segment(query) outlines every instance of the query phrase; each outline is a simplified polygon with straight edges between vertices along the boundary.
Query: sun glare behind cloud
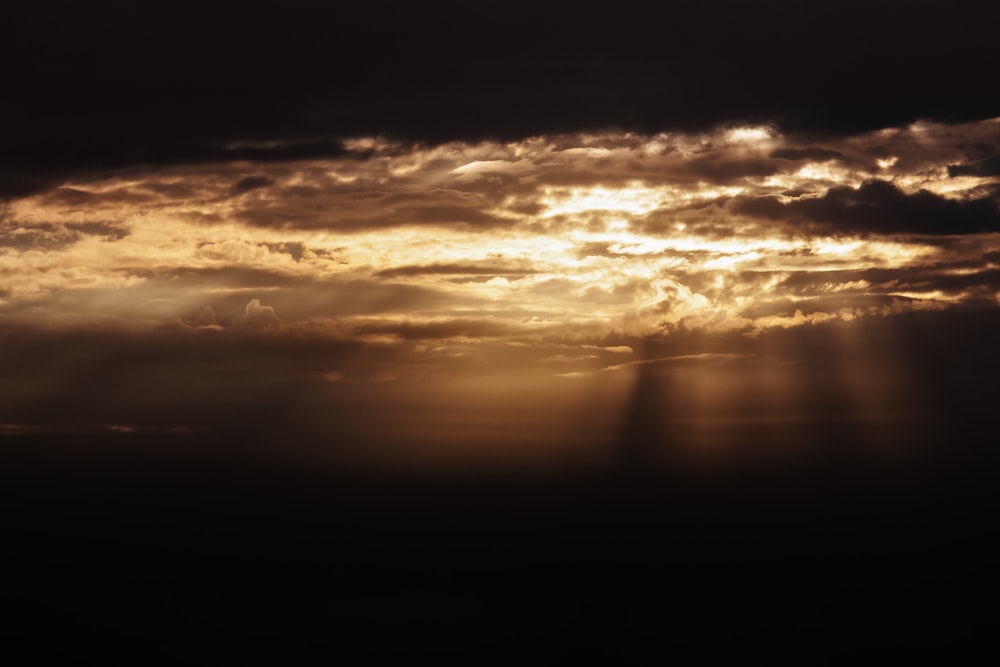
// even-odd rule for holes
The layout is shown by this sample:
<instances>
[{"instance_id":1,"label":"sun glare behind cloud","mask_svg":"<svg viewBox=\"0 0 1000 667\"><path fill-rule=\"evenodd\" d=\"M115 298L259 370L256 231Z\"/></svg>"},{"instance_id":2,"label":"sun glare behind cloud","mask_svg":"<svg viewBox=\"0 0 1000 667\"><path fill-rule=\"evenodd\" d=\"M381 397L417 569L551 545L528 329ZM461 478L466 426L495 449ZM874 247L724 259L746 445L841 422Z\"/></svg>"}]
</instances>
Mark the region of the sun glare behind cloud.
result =
<instances>
[{"instance_id":1,"label":"sun glare behind cloud","mask_svg":"<svg viewBox=\"0 0 1000 667\"><path fill-rule=\"evenodd\" d=\"M990 139L995 122L946 128L927 123L889 135L879 132L816 146L800 145L764 127L731 128L700 136L615 134L562 135L511 142L404 147L376 138L345 143L345 155L335 158L167 167L68 183L11 200L0 218L0 310L8 322L51 330L145 331L253 340L264 346L287 340L338 350L306 373L338 396L343 387L372 385L388 401L393 387L424 386L427 401L455 402L449 386L457 381L497 410L534 414L516 392L488 398L488 387L528 381L553 390L624 362L610 348L640 349L636 341L655 337L719 354L768 334L996 302L995 251L999 218L989 175L951 174L964 146ZM676 368L682 376L701 363L709 389L685 393L693 414L715 414L722 404L711 400L725 377L764 373L763 366L712 358L712 365L688 360ZM562 424L577 406L592 401L609 406L593 428L608 437L632 409L596 384L579 384L560 406ZM621 392L672 371L669 363L655 371L640 364L631 370ZM396 433L443 430L400 408ZM109 415L101 423L129 423L125 417ZM494 423L481 411L478 424Z\"/></svg>"}]
</instances>

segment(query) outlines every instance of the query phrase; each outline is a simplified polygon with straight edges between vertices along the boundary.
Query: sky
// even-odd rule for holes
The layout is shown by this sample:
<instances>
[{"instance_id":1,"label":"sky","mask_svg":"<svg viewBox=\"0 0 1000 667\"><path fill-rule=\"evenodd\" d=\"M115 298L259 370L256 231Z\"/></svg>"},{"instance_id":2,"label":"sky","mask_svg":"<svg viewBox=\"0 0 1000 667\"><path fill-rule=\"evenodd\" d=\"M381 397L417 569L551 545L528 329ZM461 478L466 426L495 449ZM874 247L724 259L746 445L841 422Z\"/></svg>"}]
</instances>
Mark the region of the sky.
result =
<instances>
[{"instance_id":1,"label":"sky","mask_svg":"<svg viewBox=\"0 0 1000 667\"><path fill-rule=\"evenodd\" d=\"M1000 93L988 74L998 66L993 25L971 4L781 2L680 2L654 11L640 3L604 3L570 12L536 3L371 3L349 8L297 1L261 9L222 3L24 5L5 9L0 134L0 429L11 480L75 479L52 497L69 497L90 480L157 479L169 498L181 498L196 469L226 476L244 465L326 471L322 488L349 471L389 471L409 483L447 470L464 480L516 471L588 471L647 482L651 470L672 482L754 471L783 484L829 482L840 465L880 489L938 470L997 470L991 447L1000 307ZM886 547L891 554L911 547L910 536ZM133 489L138 505L160 503ZM525 507L551 508L549 496ZM424 526L444 520L429 509Z\"/></svg>"},{"instance_id":2,"label":"sky","mask_svg":"<svg viewBox=\"0 0 1000 667\"><path fill-rule=\"evenodd\" d=\"M588 447L616 445L638 377L648 371L696 376L678 419L821 420L842 398L861 409L894 416L900 392L917 392L904 381L908 361L892 339L879 341L880 381L848 365L830 405L793 406L799 372L782 368L811 356L856 355L851 336L894 319L944 321L956 311L991 317L998 304L1000 217L995 157L1000 148L1000 118L946 124L928 120L846 136L820 138L784 132L778 125L726 124L708 131L643 134L621 130L543 135L508 141L457 141L418 146L378 137L343 139L336 156L129 166L98 175L82 171L38 192L6 199L2 218L5 350L5 431L200 432L241 428L248 408L293 439L326 439L331 450L363 448L362 442L445 446L454 456L506 438L520 455L554 441L588 440ZM773 341L796 328L816 331L817 349L789 354ZM343 401L360 400L372 416L342 421ZM265 145L229 143L220 150L284 150L293 143ZM763 406L737 405L746 391L770 394ZM583 418L573 413L589 402L601 406ZM833 349L820 348L828 335L845 339ZM597 452L561 453L591 459Z\"/></svg>"},{"instance_id":3,"label":"sky","mask_svg":"<svg viewBox=\"0 0 1000 667\"><path fill-rule=\"evenodd\" d=\"M170 5L150 13L119 5L77 9L13 8L20 27L6 45L13 63L0 161L0 311L6 334L3 430L8 433L164 433L223 439L245 430L340 453L367 449L385 458L456 457L547 451L563 462L605 459L636 432L627 422L640 377L699 365L730 390L693 390L677 419L815 420L852 410L886 415L927 409L909 386L910 404L898 397L908 357L888 332L879 338L883 388L847 369L828 396L793 405L791 382L811 383L811 371L774 371L833 353L826 338L861 344L857 331L927 321L945 329L952 314L990 319L997 305L999 107L995 92L969 63L991 59L986 23L898 8L840 3L808 8L779 2L720 6L682 3L653 22L626 5L589 14L439 5L400 10L381 4L343 10L299 3L267 13L236 7ZM779 341L793 329L814 332L816 350L788 351ZM762 415L741 404L741 394L770 394Z\"/></svg>"}]
</instances>

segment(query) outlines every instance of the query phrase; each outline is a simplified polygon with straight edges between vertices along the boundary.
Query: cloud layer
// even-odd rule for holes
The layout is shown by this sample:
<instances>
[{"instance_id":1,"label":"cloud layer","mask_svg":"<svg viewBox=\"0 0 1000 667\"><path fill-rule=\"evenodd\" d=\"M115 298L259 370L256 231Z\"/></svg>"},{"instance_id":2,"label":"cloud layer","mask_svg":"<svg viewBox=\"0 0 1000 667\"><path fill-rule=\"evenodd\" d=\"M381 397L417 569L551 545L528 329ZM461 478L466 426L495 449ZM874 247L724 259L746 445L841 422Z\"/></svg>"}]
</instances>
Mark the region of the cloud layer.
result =
<instances>
[{"instance_id":1,"label":"cloud layer","mask_svg":"<svg viewBox=\"0 0 1000 667\"><path fill-rule=\"evenodd\" d=\"M998 178L987 167L1000 149L1000 124L996 119L962 124L919 123L835 138L783 133L769 125L725 125L705 132L557 134L508 141L415 146L372 136L342 141L331 154L240 155L232 160L117 169L98 175L65 177L25 196L8 198L0 220L0 308L9 345L6 427L20 433L45 427L198 433L239 424L234 405L259 412L274 432L332 433L333 415L315 432L310 411L318 405L340 406L345 424L382 442L415 438L442 443L465 440L575 441L615 440L632 384L664 372L684 374L690 363L698 364L721 403L699 398L694 414L733 409L729 419L749 419L725 388L725 377L769 377L766 349L787 332L861 331L858 324L916 316L995 312L1000 292ZM780 400L760 406L766 414L798 409ZM546 404L561 415L558 429L542 413ZM883 401L855 381L850 391ZM790 392L790 376L773 380ZM396 425L379 422L388 409Z\"/></svg>"},{"instance_id":2,"label":"cloud layer","mask_svg":"<svg viewBox=\"0 0 1000 667\"><path fill-rule=\"evenodd\" d=\"M709 133L555 135L505 143L453 144L416 148L376 138L350 140L335 159L232 161L151 169L133 168L93 179L67 181L30 196L9 200L0 224L6 315L38 321L116 321L135 324L212 321L219 326L257 324L325 329L337 336L466 339L565 337L588 340L618 332L643 336L677 329L753 332L798 322L879 314L997 298L993 249L1000 226L997 178L978 168L967 174L955 165L978 165L1000 150L1000 128L996 120L960 125L917 124L818 143L764 126L725 126Z\"/></svg>"}]
</instances>

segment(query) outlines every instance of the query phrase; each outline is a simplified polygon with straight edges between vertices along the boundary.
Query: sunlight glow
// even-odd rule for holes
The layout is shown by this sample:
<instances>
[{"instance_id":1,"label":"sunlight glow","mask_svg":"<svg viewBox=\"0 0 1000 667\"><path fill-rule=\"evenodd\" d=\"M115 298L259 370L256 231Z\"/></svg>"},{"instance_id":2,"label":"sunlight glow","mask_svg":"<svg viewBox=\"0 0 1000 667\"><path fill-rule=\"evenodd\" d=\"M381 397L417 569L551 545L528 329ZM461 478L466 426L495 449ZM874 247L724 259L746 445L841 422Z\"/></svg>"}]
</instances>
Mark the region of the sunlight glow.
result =
<instances>
[{"instance_id":1,"label":"sunlight glow","mask_svg":"<svg viewBox=\"0 0 1000 667\"><path fill-rule=\"evenodd\" d=\"M766 127L761 126L759 127L742 127L733 129L726 133L726 138L729 142L738 143L753 143L767 140L772 138L771 131Z\"/></svg>"},{"instance_id":2,"label":"sunlight glow","mask_svg":"<svg viewBox=\"0 0 1000 667\"><path fill-rule=\"evenodd\" d=\"M570 214L577 214L590 211L621 211L636 215L642 215L659 207L666 197L657 189L636 185L617 189L602 187L558 189L550 188L545 190L539 202L547 207L546 217Z\"/></svg>"},{"instance_id":3,"label":"sunlight glow","mask_svg":"<svg viewBox=\"0 0 1000 667\"><path fill-rule=\"evenodd\" d=\"M950 175L946 166L959 159L953 151L904 171L919 155L906 151L906 137L916 132L926 153L944 136L939 125L929 124L804 150L766 126L723 128L711 133L643 136L619 133L538 137L514 142L405 147L375 137L344 141L345 148L368 156L274 164L232 163L213 169L180 166L81 182L11 200L0 213L0 306L17 316L165 321L222 327L240 323L247 303L265 295L281 327L311 326L349 337L360 319L379 315L399 332L369 331L364 340L401 342L407 336L458 336L461 329L442 325L455 317L486 322L475 331L585 339L622 330L644 335L674 325L710 332L792 326L865 315L867 306L831 313L790 314L786 306L830 297L898 301L889 311L969 300L975 292L940 289L932 282L944 274L973 280L986 267L996 267L991 237L942 246L912 234L892 236L843 230L819 220L820 233L795 227L795 221L733 211L732 200L775 196L782 204L823 199L832 187L856 188L869 178L874 154L904 198L921 190L959 203L977 198L996 180L990 176ZM875 281L856 272L872 269L918 273L936 262L950 266L931 277L894 276ZM777 315L757 316L772 306L786 309ZM758 169L762 160L773 160L773 172ZM790 148L785 157L771 157L775 148Z\"/></svg>"}]
</instances>

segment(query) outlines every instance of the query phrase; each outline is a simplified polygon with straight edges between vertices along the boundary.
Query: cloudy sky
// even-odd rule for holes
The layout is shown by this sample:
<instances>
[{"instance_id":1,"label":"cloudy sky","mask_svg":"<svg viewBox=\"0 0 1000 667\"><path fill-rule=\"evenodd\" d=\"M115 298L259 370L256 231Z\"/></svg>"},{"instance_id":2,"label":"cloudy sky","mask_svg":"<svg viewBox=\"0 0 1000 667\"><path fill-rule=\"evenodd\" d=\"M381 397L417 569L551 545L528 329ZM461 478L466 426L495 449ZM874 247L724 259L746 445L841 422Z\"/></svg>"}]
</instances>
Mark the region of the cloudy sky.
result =
<instances>
[{"instance_id":1,"label":"cloudy sky","mask_svg":"<svg viewBox=\"0 0 1000 667\"><path fill-rule=\"evenodd\" d=\"M823 32L809 32L813 17L785 3L712 9L686 6L652 23L622 11L591 18L452 8L327 11L308 5L266 16L217 8L193 19L180 5L153 15L119 7L59 14L15 9L23 27L4 48L17 55L0 141L0 325L4 335L0 427L6 435L171 433L176 437L304 441L328 455L395 461L523 457L595 462L641 441L645 457L672 442L809 441L797 423L848 423L877 439L909 438L915 417L934 412L942 381L912 357L938 345L947 354L995 356L960 339L995 321L1000 293L1000 110L996 92L967 63L991 56L980 24L910 13L903 23L885 6L859 27L853 3L830 5Z\"/></svg>"},{"instance_id":2,"label":"cloudy sky","mask_svg":"<svg viewBox=\"0 0 1000 667\"><path fill-rule=\"evenodd\" d=\"M778 650L800 641L809 655L838 649L994 646L997 540L996 380L1000 354L1000 93L996 22L975 2L814 1L583 3L571 11L536 2L322 3L291 0L258 8L245 3L22 3L0 10L0 499L14 638L73 661L115 650L185 663L274 655L280 665L323 648L363 665L378 657L474 657L462 664L545 662L680 647Z\"/></svg>"}]
</instances>

